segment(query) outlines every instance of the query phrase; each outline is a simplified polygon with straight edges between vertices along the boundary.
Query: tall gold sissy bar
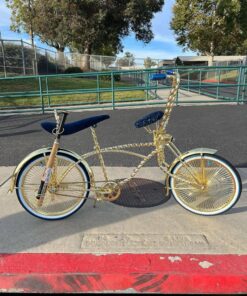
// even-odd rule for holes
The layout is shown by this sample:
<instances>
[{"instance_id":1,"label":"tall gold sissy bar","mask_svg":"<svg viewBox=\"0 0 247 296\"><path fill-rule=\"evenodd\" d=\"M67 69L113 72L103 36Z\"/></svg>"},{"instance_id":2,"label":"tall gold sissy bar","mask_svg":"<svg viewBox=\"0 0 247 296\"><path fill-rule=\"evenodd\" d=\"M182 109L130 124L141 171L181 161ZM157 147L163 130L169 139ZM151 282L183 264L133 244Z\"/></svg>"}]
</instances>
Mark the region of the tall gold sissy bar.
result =
<instances>
[{"instance_id":1,"label":"tall gold sissy bar","mask_svg":"<svg viewBox=\"0 0 247 296\"><path fill-rule=\"evenodd\" d=\"M113 201L120 197L122 186L130 181L151 158L156 157L158 166L165 175L166 195L171 190L176 200L186 209L194 213L204 215L213 215L222 213L230 209L237 201L241 194L241 179L236 169L226 160L215 154L217 150L205 148L198 148L182 153L175 145L172 135L168 134L166 129L180 84L180 77L178 72L171 71L163 74L164 78L171 80L171 90L165 108L164 113L160 111L153 112L136 122L137 127L143 127L152 138L152 142L127 144L104 148L100 147L96 133L96 123L108 118L100 118L93 117L83 121L83 127L81 122L73 123L70 127L64 123L68 112L55 113L56 124L47 123L44 128L55 135L55 140L52 148L43 148L30 153L16 168L12 177L11 191L16 190L17 196L24 209L38 218L49 220L55 220L64 218L76 212L85 202L89 197L91 191L95 200ZM109 178L103 155L105 153L121 153L141 158L139 165L134 168L130 176L121 180ZM63 134L71 134L87 127L90 127L94 145L93 151L80 155L72 151L60 148L60 139ZM94 155L98 157L104 180L96 181L95 173L86 160ZM128 149L149 147L154 149L146 155L132 151ZM174 156L174 160L169 164L166 160L166 152L168 148Z\"/></svg>"}]
</instances>

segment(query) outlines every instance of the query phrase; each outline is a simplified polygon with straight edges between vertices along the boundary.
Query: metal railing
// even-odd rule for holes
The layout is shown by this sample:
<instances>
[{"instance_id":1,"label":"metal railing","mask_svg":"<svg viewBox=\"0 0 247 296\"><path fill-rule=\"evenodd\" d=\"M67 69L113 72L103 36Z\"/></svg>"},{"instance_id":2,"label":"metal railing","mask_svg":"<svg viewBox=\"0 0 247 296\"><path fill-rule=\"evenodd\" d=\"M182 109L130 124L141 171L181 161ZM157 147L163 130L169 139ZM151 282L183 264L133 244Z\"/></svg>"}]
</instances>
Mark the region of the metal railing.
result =
<instances>
[{"instance_id":1,"label":"metal railing","mask_svg":"<svg viewBox=\"0 0 247 296\"><path fill-rule=\"evenodd\" d=\"M27 76L0 78L0 114L6 114L12 112L49 112L55 108L78 109L113 108L128 106L157 105L165 104L170 90L170 85L166 80L158 81L153 81L149 78L151 74L168 70L166 68L158 68L158 69L94 72L71 74ZM178 67L174 70L179 71L181 78L181 85L176 100L176 104L215 103L236 103L238 104L247 102L246 91L246 81L247 67L242 66L240 67Z\"/></svg>"},{"instance_id":2,"label":"metal railing","mask_svg":"<svg viewBox=\"0 0 247 296\"><path fill-rule=\"evenodd\" d=\"M185 91L197 93L197 104L203 96L206 96L213 99L211 102L233 102L240 103L246 101L246 84L247 66L218 66L208 67L179 67L179 71L181 76L181 84L180 88Z\"/></svg>"},{"instance_id":3,"label":"metal railing","mask_svg":"<svg viewBox=\"0 0 247 296\"><path fill-rule=\"evenodd\" d=\"M57 74L63 73L67 69L71 67L77 67L83 69L86 60L88 60L90 70L95 71L101 71L111 69L115 69L120 70L125 68L130 69L146 68L145 59L132 57L131 58L99 55L87 55L74 52L57 52L57 51L37 46L33 46L29 43L22 40L10 40L0 39L0 77L21 76ZM154 65L158 65L161 59L151 59L148 61Z\"/></svg>"}]
</instances>

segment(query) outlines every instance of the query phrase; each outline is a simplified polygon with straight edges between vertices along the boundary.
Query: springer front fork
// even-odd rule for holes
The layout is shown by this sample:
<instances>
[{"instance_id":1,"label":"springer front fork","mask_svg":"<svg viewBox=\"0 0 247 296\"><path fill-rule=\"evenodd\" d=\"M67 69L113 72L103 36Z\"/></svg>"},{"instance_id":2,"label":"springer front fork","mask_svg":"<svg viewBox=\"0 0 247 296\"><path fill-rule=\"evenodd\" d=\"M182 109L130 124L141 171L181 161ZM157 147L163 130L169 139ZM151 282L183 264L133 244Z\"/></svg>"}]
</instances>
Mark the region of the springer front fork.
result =
<instances>
[{"instance_id":1,"label":"springer front fork","mask_svg":"<svg viewBox=\"0 0 247 296\"><path fill-rule=\"evenodd\" d=\"M38 200L38 206L42 206L44 197L52 174L52 171L56 155L59 148L59 140L57 139L55 139L52 149L47 162L46 167L44 171L36 197Z\"/></svg>"},{"instance_id":2,"label":"springer front fork","mask_svg":"<svg viewBox=\"0 0 247 296\"><path fill-rule=\"evenodd\" d=\"M42 176L40 184L36 198L38 201L38 206L42 206L46 191L51 177L55 159L59 148L61 134L63 133L65 121L68 114L67 112L62 112L62 120L58 117L56 117L57 123L57 125L53 133L55 136L55 138L52 149L47 162L46 167Z\"/></svg>"}]
</instances>

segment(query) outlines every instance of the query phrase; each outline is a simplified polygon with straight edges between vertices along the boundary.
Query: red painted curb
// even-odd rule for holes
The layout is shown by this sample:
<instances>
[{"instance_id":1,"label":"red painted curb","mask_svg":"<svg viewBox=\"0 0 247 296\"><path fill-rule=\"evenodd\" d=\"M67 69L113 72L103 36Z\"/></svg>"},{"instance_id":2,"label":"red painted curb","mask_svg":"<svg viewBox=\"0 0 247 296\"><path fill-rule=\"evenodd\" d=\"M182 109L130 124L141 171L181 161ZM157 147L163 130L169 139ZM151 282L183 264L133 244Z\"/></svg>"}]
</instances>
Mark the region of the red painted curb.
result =
<instances>
[{"instance_id":1,"label":"red painted curb","mask_svg":"<svg viewBox=\"0 0 247 296\"><path fill-rule=\"evenodd\" d=\"M16 254L0 254L0 292L6 291L47 293L82 292L127 292L188 293L247 293L247 255L196 255L140 254L100 255L100 256L89 254L43 254L20 253Z\"/></svg>"}]
</instances>

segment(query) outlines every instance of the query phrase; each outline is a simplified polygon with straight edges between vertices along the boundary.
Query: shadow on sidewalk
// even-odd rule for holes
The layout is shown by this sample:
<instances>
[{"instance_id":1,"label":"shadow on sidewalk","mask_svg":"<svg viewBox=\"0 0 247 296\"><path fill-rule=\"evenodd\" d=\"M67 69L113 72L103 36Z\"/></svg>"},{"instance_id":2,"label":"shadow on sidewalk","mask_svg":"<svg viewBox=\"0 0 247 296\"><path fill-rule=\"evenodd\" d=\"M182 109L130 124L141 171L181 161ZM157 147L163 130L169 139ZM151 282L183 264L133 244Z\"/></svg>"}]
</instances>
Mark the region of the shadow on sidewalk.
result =
<instances>
[{"instance_id":1,"label":"shadow on sidewalk","mask_svg":"<svg viewBox=\"0 0 247 296\"><path fill-rule=\"evenodd\" d=\"M26 127L48 119L52 119L55 117L52 115L41 115L29 116L23 117L23 115L19 116L14 115L12 116L8 116L0 117L1 123L0 132L5 131L13 130L24 128Z\"/></svg>"},{"instance_id":2,"label":"shadow on sidewalk","mask_svg":"<svg viewBox=\"0 0 247 296\"><path fill-rule=\"evenodd\" d=\"M40 133L41 131L42 130L32 129L34 130L29 130L17 132L10 133L4 134L0 134L0 138L9 137L18 136L30 134L36 133Z\"/></svg>"},{"instance_id":3,"label":"shadow on sidewalk","mask_svg":"<svg viewBox=\"0 0 247 296\"><path fill-rule=\"evenodd\" d=\"M167 203L170 197L163 197L163 205L161 200L159 200L159 207L152 203L152 196L149 195L149 207L145 204L143 209L140 200L139 208L130 208L117 205L110 202L99 202L96 204L96 208L93 208L93 203L90 198L81 209L71 216L62 220L54 221L47 221L39 219L22 210L21 204L17 207L22 211L20 212L6 216L0 220L0 253L6 253L27 252L31 249L47 243L51 243L56 240L66 237L68 237L77 233L82 234L89 229L96 229L102 226L108 225L127 220L133 217L137 217L157 210L164 206L166 207L176 202L175 201ZM150 192L151 181L147 182L142 182L140 186L134 189L141 192ZM143 219L143 226L145 230L145 219ZM159 188L164 187L160 182ZM148 196L146 195L145 203L148 199ZM17 199L15 203L19 203ZM157 190L157 184L155 184L156 188ZM157 203L157 199L154 201Z\"/></svg>"}]
</instances>

